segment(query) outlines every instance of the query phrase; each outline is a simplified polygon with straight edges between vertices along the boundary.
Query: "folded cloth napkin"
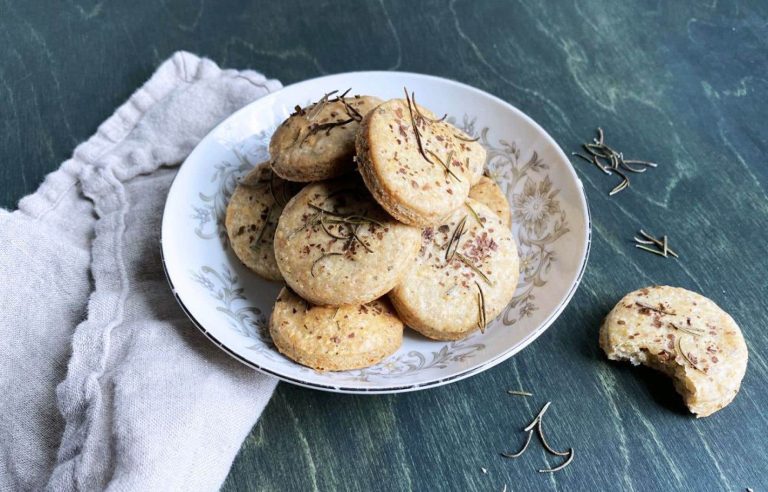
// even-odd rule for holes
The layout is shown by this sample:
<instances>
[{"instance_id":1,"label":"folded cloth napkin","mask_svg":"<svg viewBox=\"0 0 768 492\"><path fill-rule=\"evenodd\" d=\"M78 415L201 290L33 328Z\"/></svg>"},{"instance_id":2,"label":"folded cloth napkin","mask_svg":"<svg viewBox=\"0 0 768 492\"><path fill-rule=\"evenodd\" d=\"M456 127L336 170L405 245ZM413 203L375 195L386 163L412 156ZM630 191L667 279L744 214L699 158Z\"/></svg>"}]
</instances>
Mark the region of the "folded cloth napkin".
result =
<instances>
[{"instance_id":1,"label":"folded cloth napkin","mask_svg":"<svg viewBox=\"0 0 768 492\"><path fill-rule=\"evenodd\" d=\"M21 200L17 212L0 211L0 456L0 490L214 490L220 487L242 442L258 418L274 390L276 381L237 363L207 341L186 318L177 305L166 282L160 260L159 237L164 201L176 167L213 126L242 106L282 86L253 71L221 70L212 62L181 51L162 64L155 74L49 177L34 194Z\"/></svg>"}]
</instances>

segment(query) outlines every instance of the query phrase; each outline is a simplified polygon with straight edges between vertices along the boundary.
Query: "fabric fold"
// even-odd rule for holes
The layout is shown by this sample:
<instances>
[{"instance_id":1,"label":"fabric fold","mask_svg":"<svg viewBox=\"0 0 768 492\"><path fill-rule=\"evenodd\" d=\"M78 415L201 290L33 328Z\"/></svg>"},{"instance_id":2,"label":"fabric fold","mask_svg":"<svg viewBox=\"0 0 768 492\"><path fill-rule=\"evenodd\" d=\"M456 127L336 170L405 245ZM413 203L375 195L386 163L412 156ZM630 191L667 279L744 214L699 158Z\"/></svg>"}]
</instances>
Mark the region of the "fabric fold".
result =
<instances>
[{"instance_id":1,"label":"fabric fold","mask_svg":"<svg viewBox=\"0 0 768 492\"><path fill-rule=\"evenodd\" d=\"M0 362L1 390L21 384L26 388L0 405L2 410L34 409L29 419L0 416L0 489L112 490L211 490L219 488L241 443L267 403L277 382L237 363L207 341L184 316L166 284L160 259L159 234L165 197L178 165L210 129L238 108L282 86L253 71L220 70L215 63L181 51L160 66L153 76L50 176L34 194L21 200L17 212L0 214L0 233L5 241L17 241L18 247L0 254L0 272L4 279L0 332L11 357ZM63 287L69 297L29 281L25 269L46 278L58 273L69 279ZM26 345L6 341L21 331ZM41 308L34 312L22 309L24 300ZM20 370L29 364L33 378ZM19 269L20 259L34 265Z\"/></svg>"}]
</instances>

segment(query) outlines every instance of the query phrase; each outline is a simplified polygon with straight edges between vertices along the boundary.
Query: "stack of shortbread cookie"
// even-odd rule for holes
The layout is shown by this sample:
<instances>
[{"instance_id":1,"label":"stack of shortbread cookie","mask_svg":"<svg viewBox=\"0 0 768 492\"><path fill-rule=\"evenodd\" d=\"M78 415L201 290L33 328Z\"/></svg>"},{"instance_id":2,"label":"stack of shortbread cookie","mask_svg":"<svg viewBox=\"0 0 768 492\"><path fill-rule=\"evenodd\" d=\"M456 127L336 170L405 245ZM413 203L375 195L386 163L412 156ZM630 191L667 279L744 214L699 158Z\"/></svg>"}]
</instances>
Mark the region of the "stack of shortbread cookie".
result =
<instances>
[{"instance_id":1,"label":"stack of shortbread cookie","mask_svg":"<svg viewBox=\"0 0 768 492\"><path fill-rule=\"evenodd\" d=\"M486 327L507 305L515 291L519 273L518 254L510 228L511 212L503 192L494 181L483 175L487 152L474 139L416 103L412 95L383 102L372 96L350 96L343 94L330 93L306 108L299 107L279 126L270 143L271 160L259 165L238 184L227 209L226 228L233 251L247 267L264 278L288 284L280 293L270 319L270 332L277 350L299 363L320 370L346 370L371 366L395 352L402 343L404 325L436 340L457 340Z\"/></svg>"}]
</instances>

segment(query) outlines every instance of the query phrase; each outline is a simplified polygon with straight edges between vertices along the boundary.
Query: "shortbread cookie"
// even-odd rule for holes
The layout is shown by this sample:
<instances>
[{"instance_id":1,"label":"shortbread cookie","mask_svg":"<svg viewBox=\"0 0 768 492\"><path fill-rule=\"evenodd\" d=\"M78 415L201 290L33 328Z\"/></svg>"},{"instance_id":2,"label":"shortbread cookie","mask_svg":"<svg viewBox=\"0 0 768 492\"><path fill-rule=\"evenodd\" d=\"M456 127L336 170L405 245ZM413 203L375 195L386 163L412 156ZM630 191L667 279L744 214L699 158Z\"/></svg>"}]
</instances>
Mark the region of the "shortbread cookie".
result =
<instances>
[{"instance_id":1,"label":"shortbread cookie","mask_svg":"<svg viewBox=\"0 0 768 492\"><path fill-rule=\"evenodd\" d=\"M298 189L298 185L286 181L274 175L267 162L256 166L237 186L228 203L225 221L225 226L231 247L235 254L243 264L260 276L268 280L280 281L282 277L276 263L273 244L275 229L283 207Z\"/></svg>"},{"instance_id":2,"label":"shortbread cookie","mask_svg":"<svg viewBox=\"0 0 768 492\"><path fill-rule=\"evenodd\" d=\"M329 94L316 103L306 108L297 107L295 112L279 126L272 137L269 148L272 168L280 176L291 181L307 182L332 178L353 170L355 166L353 159L355 151L354 139L361 120L369 111L382 102L379 98L368 96L339 96Z\"/></svg>"},{"instance_id":3,"label":"shortbread cookie","mask_svg":"<svg viewBox=\"0 0 768 492\"><path fill-rule=\"evenodd\" d=\"M519 263L516 246L510 230L492 210L477 201L468 199L466 204L443 220L441 225L424 229L422 246L415 264L389 295L401 319L409 326L428 337L443 340L461 339L479 328L484 329L486 325L501 313L513 296L519 275Z\"/></svg>"},{"instance_id":4,"label":"shortbread cookie","mask_svg":"<svg viewBox=\"0 0 768 492\"><path fill-rule=\"evenodd\" d=\"M270 334L275 345L282 354L303 365L322 371L338 371L356 369L374 365L393 353L399 348L402 342L404 325L397 317L389 302L384 298L360 306L322 307L311 305L287 288L283 288L277 299L270 320Z\"/></svg>"},{"instance_id":5,"label":"shortbread cookie","mask_svg":"<svg viewBox=\"0 0 768 492\"><path fill-rule=\"evenodd\" d=\"M601 327L598 341L610 360L629 360L634 365L642 364L658 370L672 377L676 389L682 396L690 411L700 417L708 416L729 404L737 394L747 366L748 350L741 332L735 321L711 300L699 294L680 288L664 286L655 286L628 293L608 314Z\"/></svg>"},{"instance_id":6,"label":"shortbread cookie","mask_svg":"<svg viewBox=\"0 0 768 492\"><path fill-rule=\"evenodd\" d=\"M470 190L469 197L484 204L497 214L507 228L510 228L512 223L511 210L507 199L499 185L492 179L486 176L482 176L480 180Z\"/></svg>"},{"instance_id":7,"label":"shortbread cookie","mask_svg":"<svg viewBox=\"0 0 768 492\"><path fill-rule=\"evenodd\" d=\"M440 225L440 220L462 206L469 193L470 186L480 179L486 158L486 152L482 146L458 129L444 121L440 121L428 110L415 104L409 99L394 99L381 104L364 118L356 139L358 168L367 186L375 198L392 216L405 223L422 227Z\"/></svg>"},{"instance_id":8,"label":"shortbread cookie","mask_svg":"<svg viewBox=\"0 0 768 492\"><path fill-rule=\"evenodd\" d=\"M358 177L339 180L320 182L308 185L289 202L280 218L275 237L276 261L287 283L297 294L315 304L335 306L349 304L364 304L384 295L399 281L406 269L410 268L420 247L420 230L398 222L384 212L372 198Z\"/></svg>"}]
</instances>

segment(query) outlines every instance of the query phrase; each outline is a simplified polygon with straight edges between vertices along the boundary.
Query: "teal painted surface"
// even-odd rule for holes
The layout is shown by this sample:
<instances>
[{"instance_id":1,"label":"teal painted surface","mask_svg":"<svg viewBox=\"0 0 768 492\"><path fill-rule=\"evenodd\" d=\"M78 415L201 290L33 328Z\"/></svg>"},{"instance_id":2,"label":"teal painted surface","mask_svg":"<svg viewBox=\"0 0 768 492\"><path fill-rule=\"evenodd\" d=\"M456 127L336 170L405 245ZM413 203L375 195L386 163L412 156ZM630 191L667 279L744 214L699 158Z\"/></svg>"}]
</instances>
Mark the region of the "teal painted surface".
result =
<instances>
[{"instance_id":1,"label":"teal painted surface","mask_svg":"<svg viewBox=\"0 0 768 492\"><path fill-rule=\"evenodd\" d=\"M230 1L0 1L0 205L9 207L30 191L173 51L182 48L208 56L226 67L252 67L288 83L323 74L362 69L394 69L427 73L456 79L495 94L530 114L570 153L601 124L610 142L630 156L655 159L661 167L632 181L632 188L610 199L606 192L616 183L593 168L574 161L587 191L594 222L592 254L581 288L560 319L536 342L512 359L472 379L418 393L375 397L325 394L281 384L264 415L245 442L223 490L501 490L506 483L510 490L725 490L768 490L768 458L764 457L768 426L768 363L768 274L768 143L768 4L760 1L632 2L513 2L489 1L425 2ZM731 406L707 419L691 419L667 380L650 371L607 362L597 346L598 325L609 309L627 291L653 283L683 286L710 296L739 321L750 349L750 363L741 392ZM554 461L535 442L524 458L508 462L497 455L522 443L521 428L551 399L545 425L553 446L576 448L576 459L569 468L555 475L540 475L534 470ZM629 240L639 227L669 235L682 260L673 262L634 250ZM506 388L530 390L533 398L506 395Z\"/></svg>"}]
</instances>

